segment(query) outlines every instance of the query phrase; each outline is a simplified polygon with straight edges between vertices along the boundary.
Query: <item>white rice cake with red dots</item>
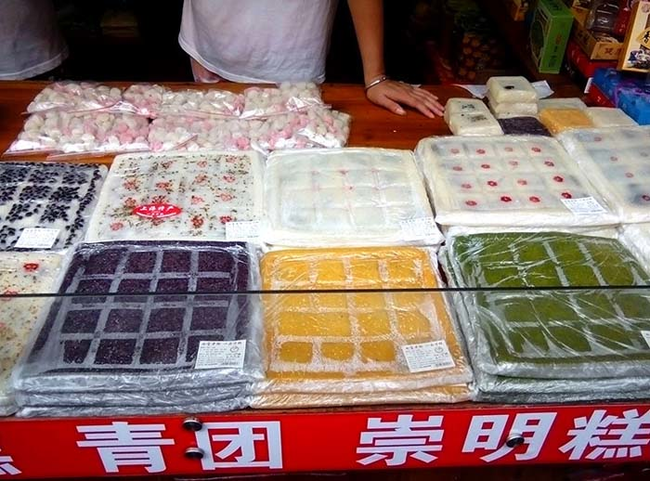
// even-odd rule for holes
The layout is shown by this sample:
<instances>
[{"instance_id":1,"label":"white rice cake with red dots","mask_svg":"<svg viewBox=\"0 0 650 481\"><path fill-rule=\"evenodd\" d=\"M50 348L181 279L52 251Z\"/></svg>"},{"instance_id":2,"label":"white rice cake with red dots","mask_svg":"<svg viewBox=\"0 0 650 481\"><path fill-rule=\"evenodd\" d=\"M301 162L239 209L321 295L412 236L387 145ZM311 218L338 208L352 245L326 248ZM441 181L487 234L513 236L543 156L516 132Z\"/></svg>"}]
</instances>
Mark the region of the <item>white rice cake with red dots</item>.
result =
<instances>
[{"instance_id":1,"label":"white rice cake with red dots","mask_svg":"<svg viewBox=\"0 0 650 481\"><path fill-rule=\"evenodd\" d=\"M268 157L264 177L265 226L262 240L267 243L282 246L304 247L398 245L409 243L419 245L439 245L443 239L433 220L433 215L422 179L418 171L412 151L401 150L356 148L352 149L316 149L275 152Z\"/></svg>"},{"instance_id":2,"label":"white rice cake with red dots","mask_svg":"<svg viewBox=\"0 0 650 481\"><path fill-rule=\"evenodd\" d=\"M535 227L541 228L615 225L619 219L609 209L606 203L555 139L525 136L505 136L480 138L434 137L422 140L418 145L416 155L427 182L436 213L436 221L443 226L482 227L486 226ZM591 209L581 208L584 201Z\"/></svg>"},{"instance_id":3,"label":"white rice cake with red dots","mask_svg":"<svg viewBox=\"0 0 650 481\"><path fill-rule=\"evenodd\" d=\"M638 124L622 110L618 108L598 107L591 107L585 110L586 115L589 117L594 125L599 128L608 127L626 127L637 126Z\"/></svg>"},{"instance_id":4,"label":"white rice cake with red dots","mask_svg":"<svg viewBox=\"0 0 650 481\"><path fill-rule=\"evenodd\" d=\"M559 139L567 150L598 189L619 216L622 223L633 223L650 222L650 126L608 128L568 131L560 135Z\"/></svg>"},{"instance_id":5,"label":"white rice cake with red dots","mask_svg":"<svg viewBox=\"0 0 650 481\"><path fill-rule=\"evenodd\" d=\"M525 78L521 76L504 76L502 77L491 77L487 82L488 91L492 99L497 103L512 102L538 102L538 96L537 92L529 81Z\"/></svg>"}]
</instances>

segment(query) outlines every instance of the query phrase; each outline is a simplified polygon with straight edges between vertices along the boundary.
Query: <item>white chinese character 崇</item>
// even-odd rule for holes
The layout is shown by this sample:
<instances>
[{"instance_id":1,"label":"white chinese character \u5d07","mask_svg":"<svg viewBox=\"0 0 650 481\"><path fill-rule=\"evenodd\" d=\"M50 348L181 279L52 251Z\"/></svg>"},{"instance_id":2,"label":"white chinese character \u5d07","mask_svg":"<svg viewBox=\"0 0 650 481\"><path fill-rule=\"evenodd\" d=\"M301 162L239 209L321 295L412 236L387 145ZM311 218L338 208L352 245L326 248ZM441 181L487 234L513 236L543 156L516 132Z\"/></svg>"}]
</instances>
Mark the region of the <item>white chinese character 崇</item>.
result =
<instances>
[{"instance_id":1,"label":"white chinese character \u5d07","mask_svg":"<svg viewBox=\"0 0 650 481\"><path fill-rule=\"evenodd\" d=\"M22 472L12 464L13 460L12 456L4 456L0 455L0 476L7 474L10 475L18 475Z\"/></svg>"},{"instance_id":2,"label":"white chinese character \u5d07","mask_svg":"<svg viewBox=\"0 0 650 481\"><path fill-rule=\"evenodd\" d=\"M213 470L221 468L246 467L264 467L272 469L279 469L283 468L280 422L274 421L272 422L225 422L203 423L204 428L196 433L197 445L206 453L201 462L204 470ZM214 453L213 442L217 446L221 445L221 449ZM259 452L263 450L266 454Z\"/></svg>"},{"instance_id":3,"label":"white chinese character \u5d07","mask_svg":"<svg viewBox=\"0 0 650 481\"><path fill-rule=\"evenodd\" d=\"M78 426L77 431L85 435L86 440L77 442L78 447L96 447L101 460L107 473L119 473L119 466L144 466L148 473L156 473L165 471L166 467L162 451L160 446L174 444L174 440L162 438L162 432L166 429L164 424L131 424L124 422L115 422L106 425L86 426Z\"/></svg>"},{"instance_id":4,"label":"white chinese character \u5d07","mask_svg":"<svg viewBox=\"0 0 650 481\"><path fill-rule=\"evenodd\" d=\"M471 453L479 449L493 451L480 458L488 463L506 456L514 450L515 446L509 447L503 437L509 417L505 415L473 416L463 448L463 453ZM525 451L514 455L515 459L519 461L536 459L540 452L556 417L556 413L517 413L508 434L523 437L523 444L528 446Z\"/></svg>"},{"instance_id":5,"label":"white chinese character \u5d07","mask_svg":"<svg viewBox=\"0 0 650 481\"><path fill-rule=\"evenodd\" d=\"M429 416L426 421L413 421L413 415L398 415L396 422L383 421L379 418L369 418L367 424L368 431L362 432L360 438L360 445L357 449L356 453L369 455L356 461L364 466L383 460L389 466L399 466L405 464L408 456L425 463L432 463L437 457L431 453L442 451L441 443L444 433L444 429L436 429L442 426L443 416Z\"/></svg>"},{"instance_id":6,"label":"white chinese character \u5d07","mask_svg":"<svg viewBox=\"0 0 650 481\"><path fill-rule=\"evenodd\" d=\"M582 417L574 419L574 429L569 430L568 435L573 438L559 449L565 454L570 452L569 460L581 460L587 450L586 458L590 460L601 458L608 459L617 458L638 457L642 456L642 447L650 444L650 409L640 417L638 410L632 409L624 412L622 417L607 414L606 410L595 410L589 419Z\"/></svg>"}]
</instances>

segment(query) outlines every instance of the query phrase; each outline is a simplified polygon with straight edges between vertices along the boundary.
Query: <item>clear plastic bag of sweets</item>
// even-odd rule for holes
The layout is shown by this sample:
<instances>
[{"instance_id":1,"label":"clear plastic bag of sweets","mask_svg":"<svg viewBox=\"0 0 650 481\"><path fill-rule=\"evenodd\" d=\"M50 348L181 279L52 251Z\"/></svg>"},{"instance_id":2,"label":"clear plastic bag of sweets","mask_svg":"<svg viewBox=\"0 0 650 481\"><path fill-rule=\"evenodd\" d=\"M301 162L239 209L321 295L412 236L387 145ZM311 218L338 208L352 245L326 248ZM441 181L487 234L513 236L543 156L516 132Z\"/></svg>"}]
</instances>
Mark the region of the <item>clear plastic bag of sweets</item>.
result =
<instances>
[{"instance_id":1,"label":"clear plastic bag of sweets","mask_svg":"<svg viewBox=\"0 0 650 481\"><path fill-rule=\"evenodd\" d=\"M118 103L122 100L122 92L120 88L103 85L91 82L81 82L63 81L61 82L56 82L44 88L32 101L27 108L28 113L42 112L57 109L73 112L86 111L104 109L111 107Z\"/></svg>"}]
</instances>

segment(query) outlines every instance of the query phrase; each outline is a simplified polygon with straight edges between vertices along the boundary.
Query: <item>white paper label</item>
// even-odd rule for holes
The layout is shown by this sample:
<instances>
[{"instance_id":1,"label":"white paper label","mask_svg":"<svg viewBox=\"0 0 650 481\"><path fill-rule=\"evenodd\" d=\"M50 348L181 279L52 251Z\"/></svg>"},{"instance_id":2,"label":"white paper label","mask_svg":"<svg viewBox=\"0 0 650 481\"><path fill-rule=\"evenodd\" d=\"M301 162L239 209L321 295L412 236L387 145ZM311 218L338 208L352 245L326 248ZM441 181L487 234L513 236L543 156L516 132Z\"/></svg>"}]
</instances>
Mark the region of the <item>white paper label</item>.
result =
<instances>
[{"instance_id":1,"label":"white paper label","mask_svg":"<svg viewBox=\"0 0 650 481\"><path fill-rule=\"evenodd\" d=\"M641 331L641 333L643 337L650 348L650 331Z\"/></svg>"},{"instance_id":2,"label":"white paper label","mask_svg":"<svg viewBox=\"0 0 650 481\"><path fill-rule=\"evenodd\" d=\"M573 213L579 215L589 215L606 213L606 211L592 196L588 197L571 199L561 199L562 203Z\"/></svg>"},{"instance_id":3,"label":"white paper label","mask_svg":"<svg viewBox=\"0 0 650 481\"><path fill-rule=\"evenodd\" d=\"M243 369L245 354L246 346L246 340L240 340L236 341L200 341L195 364L195 369L233 368Z\"/></svg>"},{"instance_id":4,"label":"white paper label","mask_svg":"<svg viewBox=\"0 0 650 481\"><path fill-rule=\"evenodd\" d=\"M425 217L421 218L415 218L403 221L400 222L403 240L409 241L410 240L418 240L427 237L435 236L437 232L437 228L434 219L431 217Z\"/></svg>"},{"instance_id":5,"label":"white paper label","mask_svg":"<svg viewBox=\"0 0 650 481\"><path fill-rule=\"evenodd\" d=\"M440 340L428 343L407 345L402 346L402 350L404 355L410 372L415 373L452 368L456 366L445 341Z\"/></svg>"},{"instance_id":6,"label":"white paper label","mask_svg":"<svg viewBox=\"0 0 650 481\"><path fill-rule=\"evenodd\" d=\"M226 224L225 227L227 240L249 240L258 239L260 235L260 223L257 221L234 221Z\"/></svg>"},{"instance_id":7,"label":"white paper label","mask_svg":"<svg viewBox=\"0 0 650 481\"><path fill-rule=\"evenodd\" d=\"M482 99L487 95L488 89L486 85L459 84L455 84L453 85L464 89L471 93L473 97L477 98Z\"/></svg>"},{"instance_id":8,"label":"white paper label","mask_svg":"<svg viewBox=\"0 0 650 481\"><path fill-rule=\"evenodd\" d=\"M26 228L22 233L15 246L16 248L37 249L50 249L55 243L61 229L39 228Z\"/></svg>"},{"instance_id":9,"label":"white paper label","mask_svg":"<svg viewBox=\"0 0 650 481\"><path fill-rule=\"evenodd\" d=\"M547 81L543 80L544 81L536 81L531 84L536 91L539 99L543 99L551 96L554 92L550 86Z\"/></svg>"}]
</instances>

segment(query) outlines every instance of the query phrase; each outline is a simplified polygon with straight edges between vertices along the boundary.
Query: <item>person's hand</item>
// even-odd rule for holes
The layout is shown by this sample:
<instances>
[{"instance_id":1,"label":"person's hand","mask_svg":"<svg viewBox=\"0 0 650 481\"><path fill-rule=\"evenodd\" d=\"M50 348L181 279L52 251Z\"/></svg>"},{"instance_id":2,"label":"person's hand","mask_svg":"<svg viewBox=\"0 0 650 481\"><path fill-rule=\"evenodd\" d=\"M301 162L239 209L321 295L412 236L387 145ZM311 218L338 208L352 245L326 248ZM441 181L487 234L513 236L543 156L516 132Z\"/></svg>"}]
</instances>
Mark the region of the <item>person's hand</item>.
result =
<instances>
[{"instance_id":1,"label":"person's hand","mask_svg":"<svg viewBox=\"0 0 650 481\"><path fill-rule=\"evenodd\" d=\"M444 108L438 101L438 97L420 88L406 83L390 80L386 80L370 88L366 92L367 98L372 102L398 115L404 115L407 113L400 104L407 105L419 111L424 115L430 118L444 115Z\"/></svg>"}]
</instances>

